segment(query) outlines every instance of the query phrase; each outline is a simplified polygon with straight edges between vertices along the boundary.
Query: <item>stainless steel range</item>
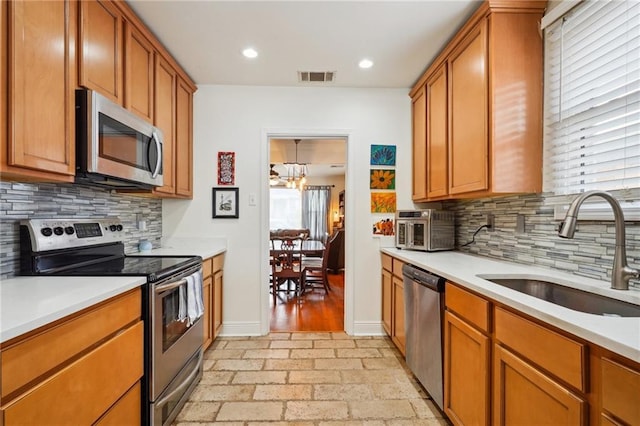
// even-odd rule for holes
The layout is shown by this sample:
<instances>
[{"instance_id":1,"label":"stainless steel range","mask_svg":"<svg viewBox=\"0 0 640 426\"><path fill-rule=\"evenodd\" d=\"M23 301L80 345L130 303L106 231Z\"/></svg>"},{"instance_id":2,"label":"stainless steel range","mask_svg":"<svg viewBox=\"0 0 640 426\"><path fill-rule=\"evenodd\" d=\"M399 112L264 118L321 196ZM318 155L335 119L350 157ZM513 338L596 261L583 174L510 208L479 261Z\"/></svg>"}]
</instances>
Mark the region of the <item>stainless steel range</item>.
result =
<instances>
[{"instance_id":1,"label":"stainless steel range","mask_svg":"<svg viewBox=\"0 0 640 426\"><path fill-rule=\"evenodd\" d=\"M118 218L101 219L36 219L21 221L20 226L21 259L21 275L112 276L144 276L148 279L143 289L145 373L143 380L142 424L166 425L171 423L202 376L202 346L203 338L202 297L202 258L198 256L125 256L123 238L126 230Z\"/></svg>"}]
</instances>

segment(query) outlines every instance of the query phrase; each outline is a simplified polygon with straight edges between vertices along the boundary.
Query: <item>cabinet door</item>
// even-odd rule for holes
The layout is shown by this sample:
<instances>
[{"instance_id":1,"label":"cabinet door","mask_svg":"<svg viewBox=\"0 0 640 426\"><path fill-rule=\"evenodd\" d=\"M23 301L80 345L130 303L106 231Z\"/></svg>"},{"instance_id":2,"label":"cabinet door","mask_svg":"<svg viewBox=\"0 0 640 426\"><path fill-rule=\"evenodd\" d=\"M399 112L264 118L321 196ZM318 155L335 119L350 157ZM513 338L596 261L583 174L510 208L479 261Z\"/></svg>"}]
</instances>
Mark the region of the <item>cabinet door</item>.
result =
<instances>
[{"instance_id":1,"label":"cabinet door","mask_svg":"<svg viewBox=\"0 0 640 426\"><path fill-rule=\"evenodd\" d=\"M176 194L182 196L191 198L193 193L192 184L193 179L192 172L193 157L192 152L192 91L189 87L180 77L178 80L176 98L176 165L175 171L176 175Z\"/></svg>"},{"instance_id":2,"label":"cabinet door","mask_svg":"<svg viewBox=\"0 0 640 426\"><path fill-rule=\"evenodd\" d=\"M392 277L393 288L393 310L392 333L392 339L402 354L405 354L406 335L405 326L405 316L404 293L404 284L402 279L395 276Z\"/></svg>"},{"instance_id":3,"label":"cabinet door","mask_svg":"<svg viewBox=\"0 0 640 426\"><path fill-rule=\"evenodd\" d=\"M601 365L602 399L602 408L607 412L630 425L640 425L640 371L634 370L611 359L605 358L601 358ZM602 413L603 418L606 414Z\"/></svg>"},{"instance_id":4,"label":"cabinet door","mask_svg":"<svg viewBox=\"0 0 640 426\"><path fill-rule=\"evenodd\" d=\"M212 311L213 321L212 327L213 333L212 338L215 339L218 335L221 329L222 324L223 312L223 270L218 270L220 271L216 271L213 277L213 295L212 293L213 301L213 313Z\"/></svg>"},{"instance_id":5,"label":"cabinet door","mask_svg":"<svg viewBox=\"0 0 640 426\"><path fill-rule=\"evenodd\" d=\"M392 276L390 272L386 269L382 269L382 324L385 331L387 335L391 336L392 311Z\"/></svg>"},{"instance_id":6,"label":"cabinet door","mask_svg":"<svg viewBox=\"0 0 640 426\"><path fill-rule=\"evenodd\" d=\"M486 21L482 20L452 52L448 62L450 151L449 152L449 190L451 195L488 189L488 99L487 40Z\"/></svg>"},{"instance_id":7,"label":"cabinet door","mask_svg":"<svg viewBox=\"0 0 640 426\"><path fill-rule=\"evenodd\" d=\"M134 386L111 407L95 424L95 426L120 426L124 425L133 426L141 425L141 412L140 408L141 400L141 385L138 381Z\"/></svg>"},{"instance_id":8,"label":"cabinet door","mask_svg":"<svg viewBox=\"0 0 640 426\"><path fill-rule=\"evenodd\" d=\"M427 159L426 146L427 142L426 137L426 97L424 88L415 95L412 101L412 113L413 149L412 156L413 166L412 170L413 176L413 192L412 199L415 201L424 201L427 197L426 180L427 182Z\"/></svg>"},{"instance_id":9,"label":"cabinet door","mask_svg":"<svg viewBox=\"0 0 640 426\"><path fill-rule=\"evenodd\" d=\"M427 151L426 155L427 163L426 171L427 175L427 195L430 199L442 197L448 195L448 187L447 178L448 172L447 151L447 103L446 62L426 81L426 106L427 120L426 127Z\"/></svg>"},{"instance_id":10,"label":"cabinet door","mask_svg":"<svg viewBox=\"0 0 640 426\"><path fill-rule=\"evenodd\" d=\"M103 0L96 0L92 1L80 1L81 24L80 33L80 85L98 91L103 95L122 105L123 104L122 79L123 21L121 13L112 2Z\"/></svg>"},{"instance_id":11,"label":"cabinet door","mask_svg":"<svg viewBox=\"0 0 640 426\"><path fill-rule=\"evenodd\" d=\"M45 177L40 172L50 172L61 176L50 175L45 178L72 182L75 171L75 94L76 66L74 52L77 16L77 3L73 1L19 2L6 2L7 20L9 24L8 43L9 49L3 48L3 60L7 50L8 80L7 91L5 95L3 82L3 95L8 97L7 140L3 134L2 158L2 172L24 176ZM20 168L30 169L23 172Z\"/></svg>"},{"instance_id":12,"label":"cabinet door","mask_svg":"<svg viewBox=\"0 0 640 426\"><path fill-rule=\"evenodd\" d=\"M526 362L500 345L494 345L494 364L493 405L494 425L501 425L582 425L586 424L586 413L587 405L585 401Z\"/></svg>"},{"instance_id":13,"label":"cabinet door","mask_svg":"<svg viewBox=\"0 0 640 426\"><path fill-rule=\"evenodd\" d=\"M489 398L490 358L490 339L479 331L447 310L444 317L444 408L451 421L456 425L485 425L489 424L490 402Z\"/></svg>"},{"instance_id":14,"label":"cabinet door","mask_svg":"<svg viewBox=\"0 0 640 426\"><path fill-rule=\"evenodd\" d=\"M175 110L176 104L175 99L177 75L172 66L157 54L155 69L155 97L154 102L155 124L163 133L163 186L155 189L156 193L175 194L175 164L174 160L175 154Z\"/></svg>"},{"instance_id":15,"label":"cabinet door","mask_svg":"<svg viewBox=\"0 0 640 426\"><path fill-rule=\"evenodd\" d=\"M213 340L212 313L213 306L212 287L212 278L208 277L203 280L203 305L204 309L203 320L204 327L203 350L205 350L209 347Z\"/></svg>"},{"instance_id":16,"label":"cabinet door","mask_svg":"<svg viewBox=\"0 0 640 426\"><path fill-rule=\"evenodd\" d=\"M152 44L130 23L126 23L125 52L125 107L150 122L153 122L153 92L154 88L153 84L154 70L154 50Z\"/></svg>"}]
</instances>

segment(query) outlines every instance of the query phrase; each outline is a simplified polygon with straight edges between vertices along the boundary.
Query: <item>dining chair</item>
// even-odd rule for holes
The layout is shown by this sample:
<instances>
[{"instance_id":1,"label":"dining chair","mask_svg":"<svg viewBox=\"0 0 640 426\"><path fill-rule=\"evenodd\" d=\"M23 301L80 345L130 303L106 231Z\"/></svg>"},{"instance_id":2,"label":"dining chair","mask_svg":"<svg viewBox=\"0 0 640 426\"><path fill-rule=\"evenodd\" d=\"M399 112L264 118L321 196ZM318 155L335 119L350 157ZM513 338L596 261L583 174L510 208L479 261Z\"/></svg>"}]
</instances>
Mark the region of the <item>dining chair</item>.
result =
<instances>
[{"instance_id":1,"label":"dining chair","mask_svg":"<svg viewBox=\"0 0 640 426\"><path fill-rule=\"evenodd\" d=\"M289 292L293 291L295 295L299 295L301 291L301 277L302 271L301 260L301 254L302 240L299 238L288 238L280 240L280 247L271 250L271 266L272 270L271 277L271 290L275 301L278 292ZM287 285L286 289L281 289L281 286L286 283ZM293 283L293 290L290 288Z\"/></svg>"},{"instance_id":2,"label":"dining chair","mask_svg":"<svg viewBox=\"0 0 640 426\"><path fill-rule=\"evenodd\" d=\"M301 295L307 290L315 288L324 288L326 295L330 290L328 278L328 261L330 257L332 242L329 238L325 243L322 258L304 257L302 263L302 270Z\"/></svg>"}]
</instances>

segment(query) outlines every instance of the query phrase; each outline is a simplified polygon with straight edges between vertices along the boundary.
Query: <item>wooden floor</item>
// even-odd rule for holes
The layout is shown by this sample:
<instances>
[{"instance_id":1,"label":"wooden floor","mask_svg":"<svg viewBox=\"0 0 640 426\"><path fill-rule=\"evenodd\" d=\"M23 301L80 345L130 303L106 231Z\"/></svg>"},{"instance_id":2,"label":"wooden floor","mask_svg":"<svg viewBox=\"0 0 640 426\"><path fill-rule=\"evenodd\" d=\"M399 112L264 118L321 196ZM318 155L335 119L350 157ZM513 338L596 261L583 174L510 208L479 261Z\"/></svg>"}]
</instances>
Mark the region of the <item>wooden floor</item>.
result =
<instances>
[{"instance_id":1,"label":"wooden floor","mask_svg":"<svg viewBox=\"0 0 640 426\"><path fill-rule=\"evenodd\" d=\"M314 289L299 297L288 296L284 293L279 293L274 306L273 298L271 298L271 313L270 332L279 332L311 331L318 332L335 332L344 330L344 273L329 274L330 291L327 295L323 289Z\"/></svg>"}]
</instances>

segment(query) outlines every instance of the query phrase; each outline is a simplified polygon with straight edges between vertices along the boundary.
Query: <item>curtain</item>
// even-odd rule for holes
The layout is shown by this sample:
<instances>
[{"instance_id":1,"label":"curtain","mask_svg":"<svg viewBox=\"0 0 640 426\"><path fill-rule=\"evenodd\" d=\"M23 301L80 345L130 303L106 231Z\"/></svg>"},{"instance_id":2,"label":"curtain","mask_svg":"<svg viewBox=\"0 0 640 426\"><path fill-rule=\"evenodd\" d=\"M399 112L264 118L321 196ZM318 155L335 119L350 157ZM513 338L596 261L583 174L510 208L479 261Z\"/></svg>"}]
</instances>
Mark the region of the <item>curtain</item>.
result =
<instances>
[{"instance_id":1,"label":"curtain","mask_svg":"<svg viewBox=\"0 0 640 426\"><path fill-rule=\"evenodd\" d=\"M328 230L331 190L331 186L308 186L303 190L302 197L302 227L310 230L310 239L323 240Z\"/></svg>"}]
</instances>

